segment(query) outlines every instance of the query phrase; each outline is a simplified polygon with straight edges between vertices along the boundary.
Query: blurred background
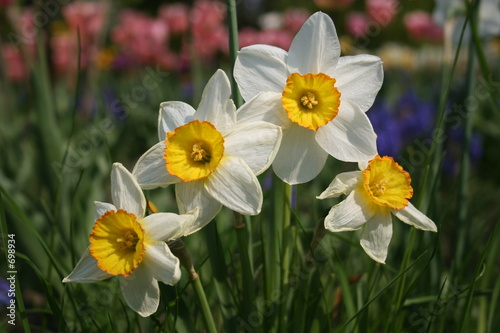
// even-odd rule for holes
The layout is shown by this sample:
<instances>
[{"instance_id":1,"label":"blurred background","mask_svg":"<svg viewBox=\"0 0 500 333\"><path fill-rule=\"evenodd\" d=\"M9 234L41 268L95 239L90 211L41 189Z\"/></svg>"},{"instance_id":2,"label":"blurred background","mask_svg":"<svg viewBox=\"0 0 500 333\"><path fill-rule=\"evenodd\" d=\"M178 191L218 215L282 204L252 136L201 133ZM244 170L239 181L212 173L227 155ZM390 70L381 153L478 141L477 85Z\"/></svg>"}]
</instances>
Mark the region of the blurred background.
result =
<instances>
[{"instance_id":1,"label":"blurred background","mask_svg":"<svg viewBox=\"0 0 500 333\"><path fill-rule=\"evenodd\" d=\"M197 107L204 85L217 68L222 68L231 76L226 3L213 0L179 1L86 1L52 0L28 1L0 0L0 179L3 213L7 222L2 232L16 233L19 269L28 273L18 276L31 321L42 327L51 328L54 308L47 312L47 283L52 286L55 300L62 296L62 304L84 290L69 291L58 282L68 274L88 242L88 234L93 222L93 200L109 202L109 174L112 162L119 161L131 170L137 159L157 141L158 107L162 101L180 100ZM444 271L451 271L459 258L464 264L455 270L456 286L468 279L480 253L480 245L485 243L500 215L500 176L498 172L500 137L499 93L500 89L500 1L482 0L473 22L475 30L466 29L461 37L467 13L466 2L447 0L398 1L394 0L237 0L239 48L263 42L287 50L296 33L311 14L320 10L332 16L342 47L342 55L373 54L382 58L385 74L384 85L368 115L378 135L379 155L391 155L411 173L415 190L424 193L420 198L441 230L432 285L439 289ZM314 199L328 184L337 172L353 169L353 165L329 160L327 167L317 180L298 189L305 199L297 201L297 216L304 228L304 245L309 241L317 221L331 205ZM148 191L147 196L163 211L176 211L173 189ZM194 235L185 242L191 247L196 263L207 261L204 245L197 241L204 235ZM405 248L406 236L392 241L394 263L400 259ZM439 150L436 179L424 178L435 149ZM87 290L87 299L94 297L93 304L81 302L94 312L100 309L96 296ZM487 287L498 276L492 271L483 281ZM273 177L269 171L261 177L264 185ZM172 289L166 289L167 301L176 297ZM32 274L35 265L41 272L36 280ZM218 225L219 231L229 228L231 223ZM74 303L73 319L80 308ZM228 239L228 248L234 247L234 240ZM492 263L498 269L498 260L493 258Z\"/></svg>"}]
</instances>

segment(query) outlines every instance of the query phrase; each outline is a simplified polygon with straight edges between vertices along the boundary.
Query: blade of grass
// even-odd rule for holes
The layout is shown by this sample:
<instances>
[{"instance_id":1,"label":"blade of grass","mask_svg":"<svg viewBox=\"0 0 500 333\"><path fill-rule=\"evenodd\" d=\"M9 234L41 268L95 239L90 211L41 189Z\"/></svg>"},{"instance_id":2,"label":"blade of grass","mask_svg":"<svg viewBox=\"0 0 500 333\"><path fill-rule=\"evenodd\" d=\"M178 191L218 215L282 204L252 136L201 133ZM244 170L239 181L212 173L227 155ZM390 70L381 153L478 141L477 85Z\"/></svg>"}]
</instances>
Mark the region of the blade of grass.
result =
<instances>
[{"instance_id":1,"label":"blade of grass","mask_svg":"<svg viewBox=\"0 0 500 333\"><path fill-rule=\"evenodd\" d=\"M20 219L25 225L35 236L40 243L43 249L46 253L57 272L60 277L64 276L53 254L36 228L31 221L20 208L13 199L4 188L0 184L0 196L3 196L2 200L5 205L10 211L13 215Z\"/></svg>"},{"instance_id":2,"label":"blade of grass","mask_svg":"<svg viewBox=\"0 0 500 333\"><path fill-rule=\"evenodd\" d=\"M287 184L283 184L283 190L282 194L283 198L282 215L282 245L281 251L282 255L281 260L281 296L284 300L280 303L279 320L279 332L283 332L287 331L287 324L288 320L287 315L288 311L289 281L289 271L290 265L292 237L291 230L291 212L292 186Z\"/></svg>"},{"instance_id":3,"label":"blade of grass","mask_svg":"<svg viewBox=\"0 0 500 333\"><path fill-rule=\"evenodd\" d=\"M469 314L471 310L476 284L485 263L486 257L490 248L494 238L499 230L500 221L497 221L495 228L491 234L484 248L474 271L472 278L472 282L469 290L467 295L466 304L462 312L460 326L458 332L462 333L468 331L467 325L469 318Z\"/></svg>"},{"instance_id":4,"label":"blade of grass","mask_svg":"<svg viewBox=\"0 0 500 333\"><path fill-rule=\"evenodd\" d=\"M255 310L255 292L253 275L254 276L249 254L250 249L248 243L248 238L246 225L243 220L243 216L241 214L234 212L234 225L233 225L238 241L238 247L242 272L242 290L243 294L242 311L244 318L248 318L251 312ZM261 331L257 326L255 329L256 332Z\"/></svg>"},{"instance_id":5,"label":"blade of grass","mask_svg":"<svg viewBox=\"0 0 500 333\"><path fill-rule=\"evenodd\" d=\"M227 331L232 331L236 329L237 309L234 298L231 292L231 287L227 273L227 264L224 256L223 249L217 229L217 224L212 222L204 228L203 233L204 233L208 248L211 249L210 255L208 258L212 269L213 277L213 283L215 287L222 314L225 319L224 326ZM219 221L220 216L217 216L215 222Z\"/></svg>"},{"instance_id":6,"label":"blade of grass","mask_svg":"<svg viewBox=\"0 0 500 333\"><path fill-rule=\"evenodd\" d=\"M416 263L420 261L421 257L422 259L427 252L427 250L423 253L419 256L402 272L401 272L393 279L380 291L368 301L348 320L339 328L339 331L343 331L351 321L355 319L374 301L396 282L400 279L400 277L413 267Z\"/></svg>"},{"instance_id":7,"label":"blade of grass","mask_svg":"<svg viewBox=\"0 0 500 333\"><path fill-rule=\"evenodd\" d=\"M58 304L56 299L51 285L49 281L47 281L37 266L25 255L21 253L16 253L16 257L23 260L32 268L41 284L44 291L45 299L46 299L51 310L54 315L58 318L59 322L63 324L64 329L66 330L67 326L65 321L64 316Z\"/></svg>"},{"instance_id":8,"label":"blade of grass","mask_svg":"<svg viewBox=\"0 0 500 333\"><path fill-rule=\"evenodd\" d=\"M495 332L495 328L494 319L498 319L497 310L498 306L500 303L500 279L496 279L495 285L493 291L491 298L490 307L488 315L488 319L487 332Z\"/></svg>"},{"instance_id":9,"label":"blade of grass","mask_svg":"<svg viewBox=\"0 0 500 333\"><path fill-rule=\"evenodd\" d=\"M469 185L468 183L470 171L470 149L472 133L472 123L471 118L473 112L478 110L472 109L470 105L465 107L465 111L463 129L463 135L464 135L462 148L461 165L459 179L460 184L458 201L457 238L458 238L455 253L455 263L457 264L463 260L463 252L465 248L466 236L466 222L468 219L468 197ZM476 78L475 71L476 71L474 45L472 40L469 45L469 49L466 79L468 83L468 87L467 98L474 98L474 90L476 82ZM468 7L468 15L471 21L470 28L477 24L476 15L477 17L477 5Z\"/></svg>"},{"instance_id":10,"label":"blade of grass","mask_svg":"<svg viewBox=\"0 0 500 333\"><path fill-rule=\"evenodd\" d=\"M27 319L26 310L24 304L21 289L21 287L18 276L15 272L15 299L17 307L20 317L23 328L23 332L30 332L30 327ZM7 239L9 232L7 226L6 216L3 197L1 193L0 194L0 234L3 235L2 240L4 245L6 260L8 263L8 252ZM16 273L18 269L18 264L15 264ZM15 254L16 256L20 253L16 252Z\"/></svg>"}]
</instances>

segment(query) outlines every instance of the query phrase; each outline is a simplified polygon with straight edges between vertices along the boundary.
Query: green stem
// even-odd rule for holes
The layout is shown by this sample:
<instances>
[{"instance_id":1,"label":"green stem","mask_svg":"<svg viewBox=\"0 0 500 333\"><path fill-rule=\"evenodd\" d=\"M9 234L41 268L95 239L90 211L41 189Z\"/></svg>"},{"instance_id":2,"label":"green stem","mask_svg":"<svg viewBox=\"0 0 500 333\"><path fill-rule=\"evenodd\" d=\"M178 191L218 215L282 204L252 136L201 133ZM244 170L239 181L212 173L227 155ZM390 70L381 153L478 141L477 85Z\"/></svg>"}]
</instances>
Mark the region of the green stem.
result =
<instances>
[{"instance_id":1,"label":"green stem","mask_svg":"<svg viewBox=\"0 0 500 333\"><path fill-rule=\"evenodd\" d=\"M465 243L466 230L465 226L468 215L467 195L468 191L468 180L470 172L470 144L472 133L472 123L471 118L474 111L477 111L469 103L465 103L465 111L463 129L464 136L463 149L461 159L461 166L459 182L458 215L457 228L458 231L457 238L455 265L462 261ZM469 47L467 74L468 90L467 99L475 99L474 92L476 82L475 78L476 60L473 41L471 40ZM478 23L476 17L476 6L472 6L468 8L470 11L471 28Z\"/></svg>"},{"instance_id":2,"label":"green stem","mask_svg":"<svg viewBox=\"0 0 500 333\"><path fill-rule=\"evenodd\" d=\"M289 287L289 270L291 254L290 253L290 244L292 240L291 229L291 206L292 186L284 183L282 214L282 251L281 272L282 270L281 279L281 296L283 300L280 306L279 328L279 332L286 332L287 318L287 303Z\"/></svg>"},{"instance_id":3,"label":"green stem","mask_svg":"<svg viewBox=\"0 0 500 333\"><path fill-rule=\"evenodd\" d=\"M234 68L235 63L239 47L238 36L237 14L236 7L236 0L227 0L228 20L229 40L229 44L230 58L231 68ZM233 75L231 75L232 79L231 78L232 94L232 98L237 108L243 104L241 96L239 93L238 87Z\"/></svg>"},{"instance_id":4,"label":"green stem","mask_svg":"<svg viewBox=\"0 0 500 333\"><path fill-rule=\"evenodd\" d=\"M218 333L211 311L210 307L207 300L200 278L197 275L192 281L194 290L200 303L203 317L206 326L207 332L212 333Z\"/></svg>"},{"instance_id":5,"label":"green stem","mask_svg":"<svg viewBox=\"0 0 500 333\"><path fill-rule=\"evenodd\" d=\"M434 131L434 138L432 141L431 146L426 165L430 165L432 167L427 169L424 178L430 181L432 181L437 178L441 165L442 149L445 142L446 135L444 133L445 129L446 111L447 103L458 60L463 39L466 28L469 22L469 18L467 17L461 29L460 36L451 67L447 61L443 62L442 79L442 86L441 90L438 110L439 110L436 127ZM425 193L427 200L423 201L428 204L431 193L432 186L425 184L422 188L430 189ZM446 80L446 75L449 78Z\"/></svg>"},{"instance_id":6,"label":"green stem","mask_svg":"<svg viewBox=\"0 0 500 333\"><path fill-rule=\"evenodd\" d=\"M243 298L242 307L244 318L247 318L254 309L255 303L255 292L253 276L254 276L249 253L248 239L246 227L241 214L234 212L235 221L233 226L235 230L238 242L242 271L242 284Z\"/></svg>"}]
</instances>

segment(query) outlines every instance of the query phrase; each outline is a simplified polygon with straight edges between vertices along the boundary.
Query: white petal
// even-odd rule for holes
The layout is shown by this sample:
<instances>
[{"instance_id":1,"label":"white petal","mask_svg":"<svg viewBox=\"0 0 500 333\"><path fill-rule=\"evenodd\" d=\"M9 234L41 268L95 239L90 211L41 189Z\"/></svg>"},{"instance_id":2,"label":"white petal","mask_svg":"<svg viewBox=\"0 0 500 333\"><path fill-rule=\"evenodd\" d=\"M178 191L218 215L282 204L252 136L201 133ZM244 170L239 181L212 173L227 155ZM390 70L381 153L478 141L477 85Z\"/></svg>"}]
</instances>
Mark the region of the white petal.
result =
<instances>
[{"instance_id":1,"label":"white petal","mask_svg":"<svg viewBox=\"0 0 500 333\"><path fill-rule=\"evenodd\" d=\"M287 67L290 73L297 72L301 74L314 73L328 73L333 72L340 56L340 45L334 24L330 17L325 13L317 12L308 19L297 34L292 42L287 60Z\"/></svg>"},{"instance_id":2,"label":"white petal","mask_svg":"<svg viewBox=\"0 0 500 333\"><path fill-rule=\"evenodd\" d=\"M87 248L73 270L68 276L64 278L62 282L90 283L92 283L106 279L112 276L98 267L96 259L90 255L89 247Z\"/></svg>"},{"instance_id":3,"label":"white petal","mask_svg":"<svg viewBox=\"0 0 500 333\"><path fill-rule=\"evenodd\" d=\"M383 212L385 213L376 214L366 223L361 236L360 244L367 254L374 260L380 263L385 263L386 258L390 241L392 237L392 221L390 212Z\"/></svg>"},{"instance_id":4,"label":"white petal","mask_svg":"<svg viewBox=\"0 0 500 333\"><path fill-rule=\"evenodd\" d=\"M265 45L253 45L243 48L238 54L234 68L234 76L239 88L241 94L244 100L248 101L260 92L271 92L282 93L285 86L288 75L286 64L287 51L273 46Z\"/></svg>"},{"instance_id":5,"label":"white petal","mask_svg":"<svg viewBox=\"0 0 500 333\"><path fill-rule=\"evenodd\" d=\"M115 206L109 203L100 202L98 201L94 201L96 211L95 212L94 222L98 219L105 213L108 211L115 211L117 210Z\"/></svg>"},{"instance_id":6,"label":"white petal","mask_svg":"<svg viewBox=\"0 0 500 333\"><path fill-rule=\"evenodd\" d=\"M143 193L138 183L131 173L120 163L114 163L111 174L111 192L114 205L119 209L123 209L128 212L134 214L139 218L143 218L145 211L146 201Z\"/></svg>"},{"instance_id":7,"label":"white petal","mask_svg":"<svg viewBox=\"0 0 500 333\"><path fill-rule=\"evenodd\" d=\"M185 236L194 233L210 222L217 214L223 206L207 192L204 187L204 183L201 179L200 181L184 182L176 184L175 188L177 203L179 207L179 213L184 214L197 208L199 208L199 213L198 218L193 226L189 229L185 230Z\"/></svg>"},{"instance_id":8,"label":"white petal","mask_svg":"<svg viewBox=\"0 0 500 333\"><path fill-rule=\"evenodd\" d=\"M362 174L360 171L352 171L338 174L333 180L327 188L318 196L315 198L320 199L333 198L338 197L343 194L348 195L354 190L357 185Z\"/></svg>"},{"instance_id":9,"label":"white petal","mask_svg":"<svg viewBox=\"0 0 500 333\"><path fill-rule=\"evenodd\" d=\"M349 194L345 200L334 206L332 208L325 219L325 228L333 232L350 231L359 229L364 224L373 216L373 212L365 206L364 202L361 196L357 191L354 191Z\"/></svg>"},{"instance_id":10,"label":"white petal","mask_svg":"<svg viewBox=\"0 0 500 333\"><path fill-rule=\"evenodd\" d=\"M316 132L294 124L288 130L284 131L282 142L272 165L274 171L278 177L288 184L292 185L307 182L315 178L323 168L326 162L328 155L317 143L315 139Z\"/></svg>"},{"instance_id":11,"label":"white petal","mask_svg":"<svg viewBox=\"0 0 500 333\"><path fill-rule=\"evenodd\" d=\"M326 125L319 128L316 135L316 139L319 145L329 154L339 160L349 162L354 162L370 160L377 154L376 143L376 135L370 122L365 113L355 106L346 101L342 101L338 115Z\"/></svg>"},{"instance_id":12,"label":"white petal","mask_svg":"<svg viewBox=\"0 0 500 333\"><path fill-rule=\"evenodd\" d=\"M382 62L380 58L372 55L358 55L354 56L345 56L340 58L334 72L331 76L336 79L336 86L341 94L341 101L349 101L354 104L359 106L362 111L366 112L372 105L376 96L382 85L384 72L383 74Z\"/></svg>"},{"instance_id":13,"label":"white petal","mask_svg":"<svg viewBox=\"0 0 500 333\"><path fill-rule=\"evenodd\" d=\"M255 215L259 213L261 209L263 199L261 186L252 171L243 160L237 157L224 157L215 171L210 175L205 183L205 188L209 194L225 206L233 210L242 214Z\"/></svg>"},{"instance_id":14,"label":"white petal","mask_svg":"<svg viewBox=\"0 0 500 333\"><path fill-rule=\"evenodd\" d=\"M137 180L142 189L152 189L160 187L164 187L182 181L176 176L169 174L166 168L166 163L164 157L165 142L163 141L156 144L141 156L134 167L132 174Z\"/></svg>"},{"instance_id":15,"label":"white petal","mask_svg":"<svg viewBox=\"0 0 500 333\"><path fill-rule=\"evenodd\" d=\"M143 317L147 317L157 311L160 297L160 293L158 283L146 267L142 265L136 268L131 276L127 277L120 276L119 280L124 299L129 307Z\"/></svg>"},{"instance_id":16,"label":"white petal","mask_svg":"<svg viewBox=\"0 0 500 333\"><path fill-rule=\"evenodd\" d=\"M231 89L229 80L224 72L219 69L211 78L205 87L202 95L201 100L195 115L195 118L201 121L207 121L213 124L217 129L219 131L224 134L230 131L234 126L236 122L236 108L231 98Z\"/></svg>"},{"instance_id":17,"label":"white petal","mask_svg":"<svg viewBox=\"0 0 500 333\"><path fill-rule=\"evenodd\" d=\"M365 160L367 161L359 161L358 164L358 168L362 171L364 171L367 167L368 169L369 163L369 161Z\"/></svg>"},{"instance_id":18,"label":"white petal","mask_svg":"<svg viewBox=\"0 0 500 333\"><path fill-rule=\"evenodd\" d=\"M282 136L281 128L270 123L260 121L258 122L244 123L236 127L233 132L224 138L225 141L224 146L226 156L233 156L242 158L250 168L255 175L259 175L269 167L273 161L280 145Z\"/></svg>"},{"instance_id":19,"label":"white petal","mask_svg":"<svg viewBox=\"0 0 500 333\"><path fill-rule=\"evenodd\" d=\"M158 241L168 241L176 239L184 235L185 231L195 222L198 216L198 210L186 214L164 213L156 213L149 215L142 220L142 225L149 238Z\"/></svg>"},{"instance_id":20,"label":"white petal","mask_svg":"<svg viewBox=\"0 0 500 333\"><path fill-rule=\"evenodd\" d=\"M165 242L155 242L147 245L146 250L144 254L143 265L155 279L169 285L173 285L178 282L181 277L181 271L178 258L174 256Z\"/></svg>"},{"instance_id":21,"label":"white petal","mask_svg":"<svg viewBox=\"0 0 500 333\"><path fill-rule=\"evenodd\" d=\"M178 101L173 101L169 102L165 102L160 104L159 116L158 123L158 131L159 141L164 141L166 138L166 132L172 132L178 127L186 124L195 119L194 118L195 109L193 107L186 103Z\"/></svg>"},{"instance_id":22,"label":"white petal","mask_svg":"<svg viewBox=\"0 0 500 333\"><path fill-rule=\"evenodd\" d=\"M255 96L237 110L237 122L240 123L256 121L265 121L279 126L285 129L291 126L292 123L288 117L285 110L282 105L281 97L282 93L270 92L263 92Z\"/></svg>"},{"instance_id":23,"label":"white petal","mask_svg":"<svg viewBox=\"0 0 500 333\"><path fill-rule=\"evenodd\" d=\"M413 226L418 229L429 231L437 232L437 228L434 222L410 203L407 204L409 205L400 210L393 209L392 213L399 219L405 223Z\"/></svg>"}]
</instances>

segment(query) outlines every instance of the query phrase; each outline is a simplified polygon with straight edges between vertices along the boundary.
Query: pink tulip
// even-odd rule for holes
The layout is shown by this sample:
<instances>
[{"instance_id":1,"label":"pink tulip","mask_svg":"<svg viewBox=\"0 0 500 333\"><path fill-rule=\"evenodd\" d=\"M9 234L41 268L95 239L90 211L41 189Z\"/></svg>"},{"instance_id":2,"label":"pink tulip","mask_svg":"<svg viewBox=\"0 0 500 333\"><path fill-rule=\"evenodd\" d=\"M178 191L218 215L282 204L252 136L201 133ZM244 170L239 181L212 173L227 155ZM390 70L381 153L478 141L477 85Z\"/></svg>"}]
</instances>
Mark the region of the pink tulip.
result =
<instances>
[{"instance_id":1,"label":"pink tulip","mask_svg":"<svg viewBox=\"0 0 500 333\"><path fill-rule=\"evenodd\" d=\"M387 26L393 19L399 10L399 2L396 0L366 0L366 10L370 18L377 23L383 27Z\"/></svg>"},{"instance_id":2,"label":"pink tulip","mask_svg":"<svg viewBox=\"0 0 500 333\"><path fill-rule=\"evenodd\" d=\"M296 9L287 9L283 14L284 28L291 32L291 33L296 34L301 28L305 21L309 18L310 14L307 10L298 8Z\"/></svg>"},{"instance_id":3,"label":"pink tulip","mask_svg":"<svg viewBox=\"0 0 500 333\"><path fill-rule=\"evenodd\" d=\"M443 32L442 28L433 21L432 16L428 13L424 11L417 10L406 14L404 18L404 23L407 31L410 37L416 40L426 41L433 42L438 42L442 41L443 36Z\"/></svg>"},{"instance_id":4,"label":"pink tulip","mask_svg":"<svg viewBox=\"0 0 500 333\"><path fill-rule=\"evenodd\" d=\"M364 37L367 32L367 27L369 23L369 17L366 16L366 14L359 12L354 12L347 15L346 20L346 26L348 33L352 36L356 38Z\"/></svg>"},{"instance_id":5,"label":"pink tulip","mask_svg":"<svg viewBox=\"0 0 500 333\"><path fill-rule=\"evenodd\" d=\"M141 13L130 10L125 10L119 16L119 21L111 33L111 37L114 43L120 46L122 50L132 62L136 62L140 64L144 64L153 65L158 64L160 58L163 58L169 51L168 43L169 39L169 30L166 22L160 19L153 19Z\"/></svg>"},{"instance_id":6,"label":"pink tulip","mask_svg":"<svg viewBox=\"0 0 500 333\"><path fill-rule=\"evenodd\" d=\"M224 22L226 16L226 12L224 4L218 1L201 0L195 2L194 6L190 13L192 28L192 41L196 55L199 59L211 60L219 52L228 53L228 34L226 26Z\"/></svg>"},{"instance_id":7,"label":"pink tulip","mask_svg":"<svg viewBox=\"0 0 500 333\"><path fill-rule=\"evenodd\" d=\"M62 13L68 25L73 32L79 31L82 44L85 45L91 44L96 42L98 36L102 30L104 24L105 12L105 7L103 3L95 2L90 2L76 1L65 5L62 9Z\"/></svg>"},{"instance_id":8,"label":"pink tulip","mask_svg":"<svg viewBox=\"0 0 500 333\"><path fill-rule=\"evenodd\" d=\"M159 17L168 25L169 31L173 34L183 34L189 30L189 9L186 4L180 3L170 4L164 5L159 8Z\"/></svg>"},{"instance_id":9,"label":"pink tulip","mask_svg":"<svg viewBox=\"0 0 500 333\"><path fill-rule=\"evenodd\" d=\"M22 55L19 49L10 44L4 44L1 51L4 63L4 67L6 71L6 75L9 80L13 82L19 82L25 80L28 76L28 70Z\"/></svg>"}]
</instances>

